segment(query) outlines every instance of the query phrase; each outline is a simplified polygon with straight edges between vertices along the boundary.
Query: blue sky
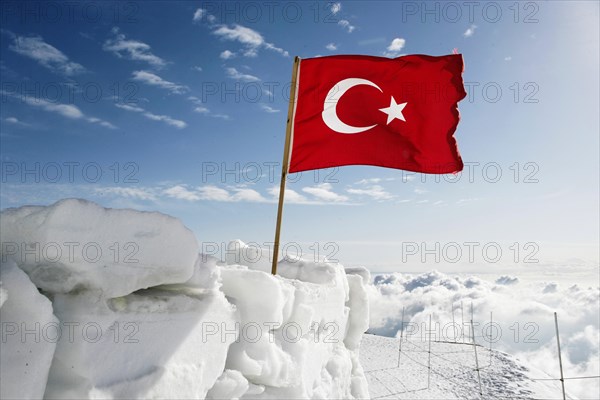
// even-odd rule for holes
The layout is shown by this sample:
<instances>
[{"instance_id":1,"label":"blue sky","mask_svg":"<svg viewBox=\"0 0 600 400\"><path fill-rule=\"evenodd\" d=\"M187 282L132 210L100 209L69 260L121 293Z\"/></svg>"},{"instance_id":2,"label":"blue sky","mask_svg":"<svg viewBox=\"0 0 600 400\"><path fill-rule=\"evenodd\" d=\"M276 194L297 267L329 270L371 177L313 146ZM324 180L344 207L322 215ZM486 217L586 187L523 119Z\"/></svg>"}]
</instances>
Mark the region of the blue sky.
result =
<instances>
[{"instance_id":1,"label":"blue sky","mask_svg":"<svg viewBox=\"0 0 600 400\"><path fill-rule=\"evenodd\" d=\"M390 169L354 166L290 176L281 241L301 244L305 253L330 255L347 265L365 264L375 271L399 271L435 267L491 273L505 269L586 271L597 277L599 244L599 39L597 2L474 2L471 8L461 2L283 2L275 6L268 2L184 2L91 2L81 4L2 2L1 64L1 114L2 208L31 204L49 204L64 197L82 197L107 206L160 211L178 217L195 232L200 242L222 243L236 238L261 244L272 241L293 56L310 57L338 54L361 54L393 57L404 54L449 55L455 48L463 54L466 67L463 75L469 96L459 104L461 119L456 136L467 169L457 177L414 174ZM464 242L477 242L474 261L465 255L447 267L448 252L439 263L422 251L437 244L449 251L455 242L464 253L470 248ZM499 262L491 262L478 250L493 242L504 252ZM405 255L412 243L419 243L417 254ZM523 265L524 256L531 253L537 262Z\"/></svg>"}]
</instances>

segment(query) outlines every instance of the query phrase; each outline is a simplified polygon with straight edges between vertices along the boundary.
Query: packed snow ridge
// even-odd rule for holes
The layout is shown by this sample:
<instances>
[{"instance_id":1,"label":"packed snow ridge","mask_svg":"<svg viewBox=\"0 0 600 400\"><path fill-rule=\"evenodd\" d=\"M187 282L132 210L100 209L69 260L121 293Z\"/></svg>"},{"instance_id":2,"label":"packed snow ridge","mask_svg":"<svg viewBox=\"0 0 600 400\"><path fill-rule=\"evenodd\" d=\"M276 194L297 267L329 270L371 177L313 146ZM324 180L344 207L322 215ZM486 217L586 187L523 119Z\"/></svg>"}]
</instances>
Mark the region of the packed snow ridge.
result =
<instances>
[{"instance_id":1,"label":"packed snow ridge","mask_svg":"<svg viewBox=\"0 0 600 400\"><path fill-rule=\"evenodd\" d=\"M345 270L341 264L288 258L278 262L278 276L271 276L269 256L247 257L250 248L238 241L230 243L226 261L201 254L195 235L176 219L160 213L110 209L82 200L66 199L47 207L30 206L2 211L0 221L1 255L0 317L2 325L2 350L0 354L0 398L92 399L101 398L167 398L171 399L228 398L369 398L366 378L358 358L358 348L369 321L366 285L371 278L364 268Z\"/></svg>"}]
</instances>

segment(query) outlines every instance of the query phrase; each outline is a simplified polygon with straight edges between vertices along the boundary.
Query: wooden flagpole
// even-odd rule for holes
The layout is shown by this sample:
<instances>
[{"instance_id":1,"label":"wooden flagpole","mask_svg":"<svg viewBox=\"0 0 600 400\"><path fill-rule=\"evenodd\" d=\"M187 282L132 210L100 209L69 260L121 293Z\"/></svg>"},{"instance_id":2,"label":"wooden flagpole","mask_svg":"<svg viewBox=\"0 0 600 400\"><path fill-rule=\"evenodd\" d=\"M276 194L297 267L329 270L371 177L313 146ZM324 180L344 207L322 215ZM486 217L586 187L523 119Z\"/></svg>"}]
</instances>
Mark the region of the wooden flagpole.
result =
<instances>
[{"instance_id":1,"label":"wooden flagpole","mask_svg":"<svg viewBox=\"0 0 600 400\"><path fill-rule=\"evenodd\" d=\"M279 197L277 217L272 266L272 274L276 276L279 250L281 224L285 190L289 164L289 157L291 142L291 135L293 123L293 119L295 110L296 96L297 78L300 61L300 57L295 57L293 67L291 83L286 132L281 178Z\"/></svg>"}]
</instances>

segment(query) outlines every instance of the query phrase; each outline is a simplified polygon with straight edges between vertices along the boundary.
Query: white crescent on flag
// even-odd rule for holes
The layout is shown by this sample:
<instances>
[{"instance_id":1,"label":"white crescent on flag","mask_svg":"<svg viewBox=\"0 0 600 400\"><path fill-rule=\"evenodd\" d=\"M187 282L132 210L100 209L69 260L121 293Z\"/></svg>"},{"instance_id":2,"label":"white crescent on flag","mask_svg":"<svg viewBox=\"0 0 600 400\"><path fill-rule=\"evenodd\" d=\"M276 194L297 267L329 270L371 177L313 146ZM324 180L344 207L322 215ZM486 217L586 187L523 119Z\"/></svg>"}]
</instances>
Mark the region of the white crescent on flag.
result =
<instances>
[{"instance_id":1,"label":"white crescent on flag","mask_svg":"<svg viewBox=\"0 0 600 400\"><path fill-rule=\"evenodd\" d=\"M383 93L383 92L376 84L368 80L359 78L347 78L334 85L329 91L327 95L323 106L322 117L325 124L332 130L339 133L348 134L352 134L364 132L378 125L376 124L364 127L357 127L347 124L340 120L336 110L338 102L345 93L354 86L363 85L373 86ZM402 111L407 103L402 103L398 104L392 95L389 107L378 109L388 115L387 125L396 118L405 121Z\"/></svg>"},{"instance_id":2,"label":"white crescent on flag","mask_svg":"<svg viewBox=\"0 0 600 400\"><path fill-rule=\"evenodd\" d=\"M365 127L357 127L349 125L340 120L336 111L337 104L341 97L350 89L355 86L362 85L368 85L376 88L381 92L383 92L378 86L369 80L358 78L349 78L341 81L334 85L329 91L325 99L322 115L323 121L331 130L345 134L353 134L363 132L376 126L377 124Z\"/></svg>"}]
</instances>

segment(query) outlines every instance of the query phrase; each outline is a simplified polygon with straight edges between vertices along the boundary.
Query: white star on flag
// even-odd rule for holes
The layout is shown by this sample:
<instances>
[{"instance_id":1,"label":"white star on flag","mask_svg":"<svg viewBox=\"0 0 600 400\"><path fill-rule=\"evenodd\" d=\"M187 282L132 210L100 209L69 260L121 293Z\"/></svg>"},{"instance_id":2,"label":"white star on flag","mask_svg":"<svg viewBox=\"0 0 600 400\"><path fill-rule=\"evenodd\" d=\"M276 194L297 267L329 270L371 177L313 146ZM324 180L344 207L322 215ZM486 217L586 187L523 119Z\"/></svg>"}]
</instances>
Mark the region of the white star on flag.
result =
<instances>
[{"instance_id":1,"label":"white star on flag","mask_svg":"<svg viewBox=\"0 0 600 400\"><path fill-rule=\"evenodd\" d=\"M392 95L391 99L390 106L385 108L380 109L380 111L388 115L386 124L389 125L389 123L395 119L399 119L406 122L406 121L402 113L402 111L407 104L406 102L399 104L397 103Z\"/></svg>"}]
</instances>

